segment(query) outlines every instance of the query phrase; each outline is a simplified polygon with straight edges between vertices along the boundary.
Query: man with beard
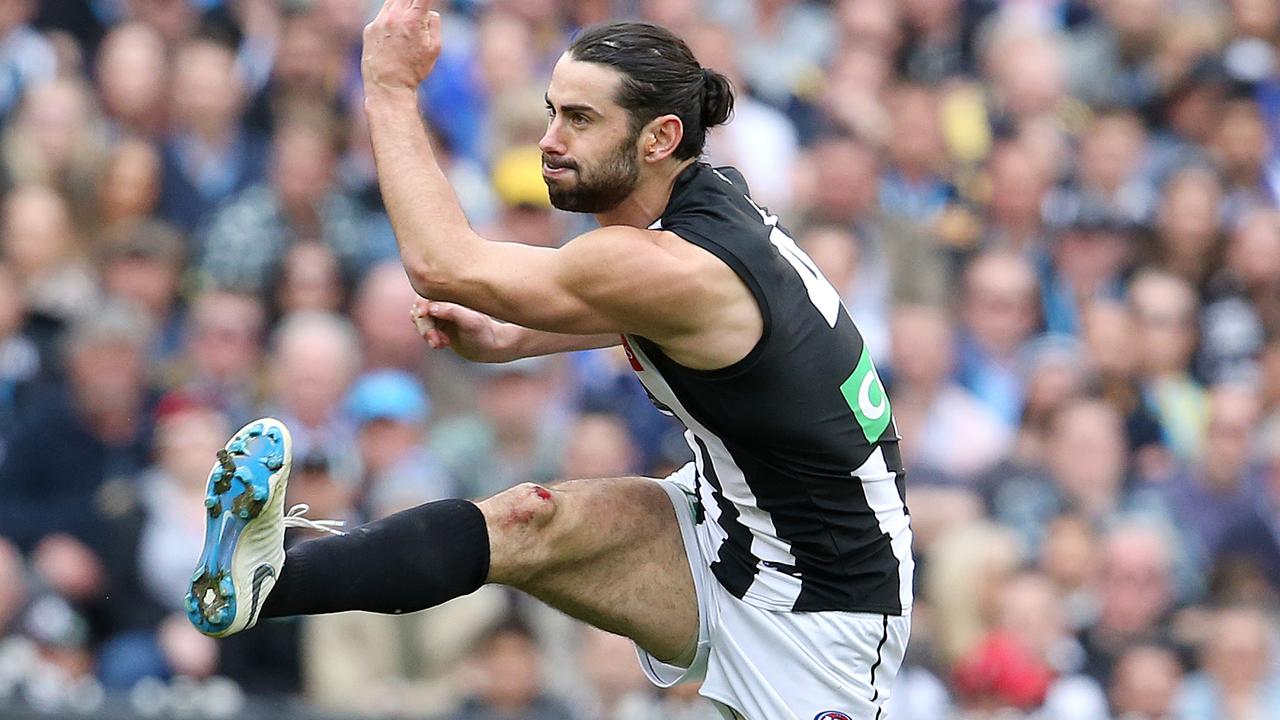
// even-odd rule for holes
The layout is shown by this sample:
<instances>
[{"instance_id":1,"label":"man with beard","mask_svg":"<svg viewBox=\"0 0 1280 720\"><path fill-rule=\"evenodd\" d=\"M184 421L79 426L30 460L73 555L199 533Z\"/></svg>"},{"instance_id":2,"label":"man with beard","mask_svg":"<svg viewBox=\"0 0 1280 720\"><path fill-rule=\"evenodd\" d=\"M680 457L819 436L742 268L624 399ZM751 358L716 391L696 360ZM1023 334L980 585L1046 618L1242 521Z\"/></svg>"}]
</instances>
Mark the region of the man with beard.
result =
<instances>
[{"instance_id":1,"label":"man with beard","mask_svg":"<svg viewBox=\"0 0 1280 720\"><path fill-rule=\"evenodd\" d=\"M740 173L699 163L707 129L728 120L733 93L723 75L700 66L685 43L660 26L612 23L583 31L556 64L546 95L549 124L541 143L542 173L555 207L595 215L601 227L555 249L486 241L471 230L434 158L417 109L416 91L441 51L440 19L427 0L388 0L365 32L363 66L367 110L381 187L409 277L422 298L412 315L428 344L486 363L622 343L633 369L659 407L681 419L696 460L664 480L620 478L519 485L478 503L451 499L422 505L343 534L281 549L284 526L311 522L281 510L290 457L286 429L268 418L232 438L210 478L208 541L186 605L193 622L208 635L227 636L268 617L358 610L398 614L431 607L493 582L514 586L584 621L635 640L645 672L659 686L705 677L701 690L725 716L759 720L879 718L908 641L913 569L901 460L889 402L858 332L834 290L769 212L753 203Z\"/></svg>"}]
</instances>

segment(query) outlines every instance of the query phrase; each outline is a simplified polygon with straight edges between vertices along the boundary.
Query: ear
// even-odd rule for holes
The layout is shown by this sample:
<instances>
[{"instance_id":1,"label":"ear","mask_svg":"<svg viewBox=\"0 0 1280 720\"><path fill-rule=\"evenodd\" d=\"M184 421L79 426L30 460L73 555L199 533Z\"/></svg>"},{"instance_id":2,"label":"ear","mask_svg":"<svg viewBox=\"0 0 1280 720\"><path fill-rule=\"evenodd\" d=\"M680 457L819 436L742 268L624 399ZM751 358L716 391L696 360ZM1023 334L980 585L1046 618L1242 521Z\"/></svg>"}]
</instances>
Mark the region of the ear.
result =
<instances>
[{"instance_id":1,"label":"ear","mask_svg":"<svg viewBox=\"0 0 1280 720\"><path fill-rule=\"evenodd\" d=\"M642 161L649 163L656 163L672 156L680 144L683 137L683 125L679 117L673 114L667 114L655 118L644 127L639 138Z\"/></svg>"}]
</instances>

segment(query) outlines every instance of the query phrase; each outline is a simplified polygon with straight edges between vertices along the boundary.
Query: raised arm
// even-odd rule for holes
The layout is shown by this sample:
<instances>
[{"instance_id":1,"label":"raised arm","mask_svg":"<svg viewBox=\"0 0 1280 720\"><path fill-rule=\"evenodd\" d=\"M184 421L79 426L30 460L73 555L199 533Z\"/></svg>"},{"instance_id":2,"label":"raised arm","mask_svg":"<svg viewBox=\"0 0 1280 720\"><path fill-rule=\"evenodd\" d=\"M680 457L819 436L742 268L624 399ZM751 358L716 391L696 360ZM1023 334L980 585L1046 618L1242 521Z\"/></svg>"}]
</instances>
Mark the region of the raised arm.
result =
<instances>
[{"instance_id":1,"label":"raised arm","mask_svg":"<svg viewBox=\"0 0 1280 720\"><path fill-rule=\"evenodd\" d=\"M367 111L382 194L397 237L401 257L415 290L422 296L457 303L506 321L537 330L580 335L633 332L659 338L690 331L689 308L697 303L700 284L695 269L671 251L678 238L631 227L609 226L577 238L558 250L484 240L472 230L432 152L417 107L416 88L427 75L440 51L440 19L423 0L387 0L377 18L365 30L363 63Z\"/></svg>"}]
</instances>

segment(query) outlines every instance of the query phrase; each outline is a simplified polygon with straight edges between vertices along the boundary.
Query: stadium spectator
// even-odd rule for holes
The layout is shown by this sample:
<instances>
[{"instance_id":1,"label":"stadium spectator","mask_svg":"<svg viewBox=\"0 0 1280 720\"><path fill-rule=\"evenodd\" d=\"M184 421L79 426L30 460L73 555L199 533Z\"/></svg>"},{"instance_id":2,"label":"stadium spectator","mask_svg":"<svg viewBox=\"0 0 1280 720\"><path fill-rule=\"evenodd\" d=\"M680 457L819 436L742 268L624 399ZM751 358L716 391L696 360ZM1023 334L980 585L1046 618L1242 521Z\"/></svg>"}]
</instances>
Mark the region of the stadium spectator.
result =
<instances>
[{"instance_id":1,"label":"stadium spectator","mask_svg":"<svg viewBox=\"0 0 1280 720\"><path fill-rule=\"evenodd\" d=\"M276 130L269 181L250 186L217 211L200 232L202 253L198 265L201 277L219 288L263 294L291 270L284 261L296 244L318 243L331 252L344 287L355 283L371 263L392 254L394 246L388 233L389 227L370 218L356 200L336 184L335 167L339 154L337 132L328 115L308 112L287 118Z\"/></svg>"},{"instance_id":2,"label":"stadium spectator","mask_svg":"<svg viewBox=\"0 0 1280 720\"><path fill-rule=\"evenodd\" d=\"M265 387L258 374L263 356L263 344L266 334L266 314L261 302L252 296L214 290L197 294L191 301L186 314L183 335L183 359L176 363L171 376L165 379L168 386L179 389L202 402L223 411L234 424L247 422L261 403Z\"/></svg>"},{"instance_id":3,"label":"stadium spectator","mask_svg":"<svg viewBox=\"0 0 1280 720\"><path fill-rule=\"evenodd\" d=\"M1272 716L1280 711L1280 680L1273 666L1276 640L1274 622L1265 612L1256 608L1225 608L1215 613L1200 650L1202 670L1189 676L1176 699L1174 711L1177 717L1195 720L1214 718L1244 718Z\"/></svg>"},{"instance_id":4,"label":"stadium spectator","mask_svg":"<svg viewBox=\"0 0 1280 720\"><path fill-rule=\"evenodd\" d=\"M76 554L96 563L96 554L88 549L104 545L104 512L111 512L111 501L131 496L133 476L145 465L150 439L148 424L136 422L147 413L148 399L146 352L151 333L144 317L130 307L108 304L79 320L67 336L67 385L44 396L12 442L0 472L0 526L5 536L27 552L50 535L58 534ZM92 595L92 572L82 577L66 578L84 590L74 595Z\"/></svg>"},{"instance_id":5,"label":"stadium spectator","mask_svg":"<svg viewBox=\"0 0 1280 720\"><path fill-rule=\"evenodd\" d=\"M1258 420L1257 394L1249 387L1218 386L1209 391L1209 417L1202 448L1195 459L1185 464L1158 485L1159 491L1168 504L1184 538L1183 545L1190 551L1203 572L1209 570L1209 563L1216 554L1231 524L1248 515L1264 501L1265 491L1262 470L1251 461L1250 447Z\"/></svg>"},{"instance_id":6,"label":"stadium spectator","mask_svg":"<svg viewBox=\"0 0 1280 720\"><path fill-rule=\"evenodd\" d=\"M185 262L183 241L172 228L158 221L144 220L111 228L96 244L97 261L103 291L108 296L131 303L144 314L153 330L152 346L149 350L149 362L154 367L163 367L172 362L179 350L183 320L179 299L180 284Z\"/></svg>"},{"instance_id":7,"label":"stadium spectator","mask_svg":"<svg viewBox=\"0 0 1280 720\"><path fill-rule=\"evenodd\" d=\"M283 317L272 338L270 391L265 407L288 422L294 442L296 465L316 482L314 488L328 499L323 504L340 511L346 508L359 471L359 455L356 449L355 428L344 412L342 402L361 365L361 352L354 329L346 319L331 313L305 311ZM301 489L311 487L306 482L297 484L300 500L316 506L322 504Z\"/></svg>"},{"instance_id":8,"label":"stadium spectator","mask_svg":"<svg viewBox=\"0 0 1280 720\"><path fill-rule=\"evenodd\" d=\"M173 55L170 101L170 135L163 148L163 182L159 215L185 232L190 232L211 212L216 210L239 191L261 180L266 171L266 142L242 128L241 115L245 101L245 87L236 67L234 49L214 37L198 37L182 40ZM182 1L171 5L186 6Z\"/></svg>"},{"instance_id":9,"label":"stadium spectator","mask_svg":"<svg viewBox=\"0 0 1280 720\"><path fill-rule=\"evenodd\" d=\"M357 438L364 475L355 502L365 518L376 518L432 500L456 496L456 491L439 461L427 451L426 425L431 413L431 402L418 380L403 371L380 370L364 374L355 380L345 400L345 413L357 426Z\"/></svg>"},{"instance_id":10,"label":"stadium spectator","mask_svg":"<svg viewBox=\"0 0 1280 720\"><path fill-rule=\"evenodd\" d=\"M165 101L170 71L164 39L151 26L138 22L128 22L115 26L109 31L99 47L96 63L96 78L104 112L114 133L119 136L133 136L150 140L161 140L167 121L167 105Z\"/></svg>"},{"instance_id":11,"label":"stadium spectator","mask_svg":"<svg viewBox=\"0 0 1280 720\"><path fill-rule=\"evenodd\" d=\"M57 69L57 58L50 41L29 24L35 14L38 4L32 0L16 0L6 4L0 16L0 75L6 79L0 87L0 117L8 116L19 103L25 91L31 86L41 81L52 79Z\"/></svg>"},{"instance_id":12,"label":"stadium spectator","mask_svg":"<svg viewBox=\"0 0 1280 720\"><path fill-rule=\"evenodd\" d=\"M539 653L530 630L519 620L509 620L499 625L479 641L473 660L482 672L476 676L476 686L473 694L464 701L454 716L458 720L500 720L511 717L518 717L530 720L558 720L570 716L570 709L563 701L544 692L541 686Z\"/></svg>"},{"instance_id":13,"label":"stadium spectator","mask_svg":"<svg viewBox=\"0 0 1280 720\"><path fill-rule=\"evenodd\" d=\"M63 327L77 316L79 309L91 305L98 294L91 267L83 256L83 248L73 226L69 209L63 197L44 186L26 185L7 193L3 207L3 234L0 241L6 259L19 279L26 298L30 327L42 344L48 346Z\"/></svg>"},{"instance_id":14,"label":"stadium spectator","mask_svg":"<svg viewBox=\"0 0 1280 720\"><path fill-rule=\"evenodd\" d=\"M437 425L431 441L431 449L444 463L448 475L457 482L462 497L481 497L499 488L509 487L523 478L552 478L557 476L566 437L566 421L555 399L557 392L556 363L546 358L527 358L508 363L478 366L475 370L482 374L476 400L476 412L457 416Z\"/></svg>"},{"instance_id":15,"label":"stadium spectator","mask_svg":"<svg viewBox=\"0 0 1280 720\"><path fill-rule=\"evenodd\" d=\"M953 379L952 370L955 354L955 341L946 313L940 309L923 306L899 306L893 313L891 332L893 340L888 388L892 394L898 430L907 436L921 438L904 456L918 472L934 470L953 480L968 481L991 467L1008 454L1013 438L1012 428L1001 417ZM933 352L920 353L915 350L921 347L931 347Z\"/></svg>"},{"instance_id":16,"label":"stadium spectator","mask_svg":"<svg viewBox=\"0 0 1280 720\"><path fill-rule=\"evenodd\" d=\"M25 94L22 105L4 131L3 161L8 185L41 184L54 189L65 197L77 229L87 230L95 205L95 183L100 174L107 155L107 135L98 113L96 100L87 84L75 78L58 78L34 86Z\"/></svg>"},{"instance_id":17,"label":"stadium spectator","mask_svg":"<svg viewBox=\"0 0 1280 720\"><path fill-rule=\"evenodd\" d=\"M1131 643L1150 640L1167 641L1172 639L1171 629L1165 623L1173 604L1173 559L1169 536L1165 528L1146 521L1130 521L1117 525L1107 532L1101 543L1101 564L1097 587L1097 621L1080 633L1081 641L1086 653L1084 672L1106 686L1110 685L1116 661Z\"/></svg>"},{"instance_id":18,"label":"stadium spectator","mask_svg":"<svg viewBox=\"0 0 1280 720\"><path fill-rule=\"evenodd\" d=\"M122 139L115 144L108 158L98 185L96 216L98 227L109 228L123 222L144 220L156 213L161 187L161 158L154 145L147 141L136 139Z\"/></svg>"},{"instance_id":19,"label":"stadium spectator","mask_svg":"<svg viewBox=\"0 0 1280 720\"><path fill-rule=\"evenodd\" d=\"M1110 710L1113 717L1167 717L1173 713L1175 697L1182 680L1183 669L1175 652L1166 646L1147 643L1136 643L1125 650L1117 660L1109 690Z\"/></svg>"},{"instance_id":20,"label":"stadium spectator","mask_svg":"<svg viewBox=\"0 0 1280 720\"><path fill-rule=\"evenodd\" d=\"M1018 366L1025 343L1030 340L1038 325L1037 280L1031 264L1017 255L994 251L975 258L966 271L960 311L962 330L958 342L956 376L958 381L1010 428L1016 424L1021 412L1025 391Z\"/></svg>"}]
</instances>

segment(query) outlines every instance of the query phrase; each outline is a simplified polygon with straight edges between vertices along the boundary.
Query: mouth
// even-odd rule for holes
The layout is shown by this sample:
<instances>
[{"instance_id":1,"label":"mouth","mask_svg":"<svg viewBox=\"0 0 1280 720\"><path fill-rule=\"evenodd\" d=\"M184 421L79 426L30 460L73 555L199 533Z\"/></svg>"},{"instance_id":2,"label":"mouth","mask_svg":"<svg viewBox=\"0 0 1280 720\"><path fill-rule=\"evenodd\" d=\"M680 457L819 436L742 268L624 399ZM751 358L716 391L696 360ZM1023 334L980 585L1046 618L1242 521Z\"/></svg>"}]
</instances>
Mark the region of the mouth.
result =
<instances>
[{"instance_id":1,"label":"mouth","mask_svg":"<svg viewBox=\"0 0 1280 720\"><path fill-rule=\"evenodd\" d=\"M575 171L573 168L565 166L554 166L544 162L542 165L542 174L544 178L553 179L558 179L566 176L570 173Z\"/></svg>"}]
</instances>

